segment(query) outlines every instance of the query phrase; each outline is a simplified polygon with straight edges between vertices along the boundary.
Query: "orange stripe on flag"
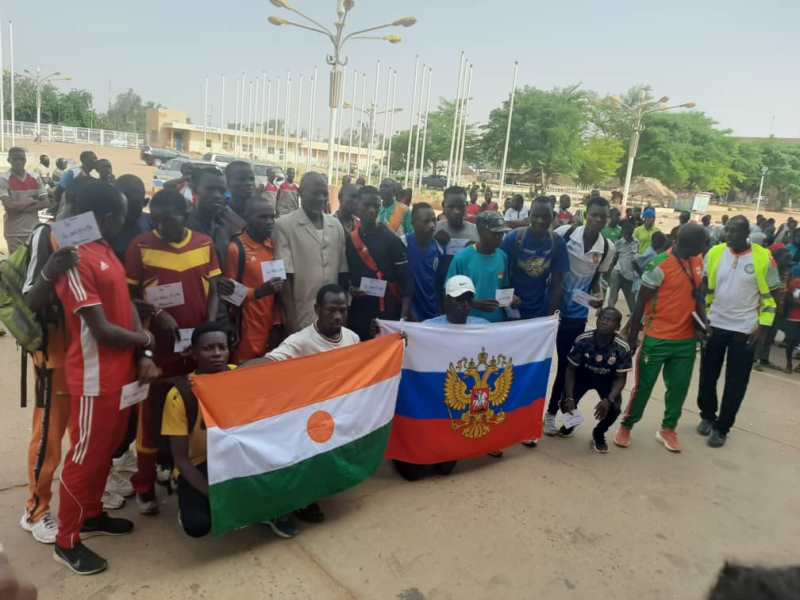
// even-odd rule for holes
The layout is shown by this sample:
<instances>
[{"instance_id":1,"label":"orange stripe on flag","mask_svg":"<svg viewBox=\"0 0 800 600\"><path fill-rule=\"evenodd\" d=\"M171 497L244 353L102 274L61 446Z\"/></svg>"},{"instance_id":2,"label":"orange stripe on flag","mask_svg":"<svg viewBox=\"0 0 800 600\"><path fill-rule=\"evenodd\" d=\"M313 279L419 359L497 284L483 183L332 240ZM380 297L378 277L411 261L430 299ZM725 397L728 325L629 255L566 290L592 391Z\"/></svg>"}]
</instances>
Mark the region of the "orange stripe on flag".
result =
<instances>
[{"instance_id":1,"label":"orange stripe on flag","mask_svg":"<svg viewBox=\"0 0 800 600\"><path fill-rule=\"evenodd\" d=\"M192 378L192 384L201 406L207 427L231 428L248 424L345 395L399 375L402 367L404 344L398 333L345 348L296 359L272 363L210 375L197 375Z\"/></svg>"}]
</instances>

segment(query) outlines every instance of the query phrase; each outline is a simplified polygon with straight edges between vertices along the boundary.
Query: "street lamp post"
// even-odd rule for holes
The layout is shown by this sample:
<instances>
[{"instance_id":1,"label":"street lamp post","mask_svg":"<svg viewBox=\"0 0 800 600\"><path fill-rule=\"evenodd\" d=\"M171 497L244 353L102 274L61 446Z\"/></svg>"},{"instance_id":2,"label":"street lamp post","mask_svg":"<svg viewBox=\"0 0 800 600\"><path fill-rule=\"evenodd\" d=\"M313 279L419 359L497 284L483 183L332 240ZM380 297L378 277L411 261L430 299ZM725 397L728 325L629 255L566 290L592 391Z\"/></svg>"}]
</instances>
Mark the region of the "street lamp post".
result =
<instances>
[{"instance_id":1,"label":"street lamp post","mask_svg":"<svg viewBox=\"0 0 800 600\"><path fill-rule=\"evenodd\" d=\"M694 102L688 102L683 104L671 106L664 106L670 99L665 96L656 101L645 99L645 90L641 90L638 102L634 105L622 105L622 108L632 113L634 122L632 135L628 154L629 154L622 199L620 211L624 215L625 213L631 182L634 163L638 148L641 133L644 129L643 120L646 115L658 112L664 112L680 108L685 108L690 109L696 106ZM615 101L621 104L620 100L615 98Z\"/></svg>"},{"instance_id":2,"label":"street lamp post","mask_svg":"<svg viewBox=\"0 0 800 600\"><path fill-rule=\"evenodd\" d=\"M342 83L341 68L347 64L347 58L342 55L344 44L351 39L369 39L374 36L364 36L363 34L390 27L411 27L417 22L415 17L405 17L389 23L356 31L345 35L344 29L347 16L354 6L354 0L337 0L337 19L334 24L334 30L329 29L315 20L302 13L289 4L288 0L270 0L274 6L290 11L309 22L311 26L286 20L280 17L271 16L268 21L275 26L288 25L315 32L327 36L333 46L333 54L326 55L326 63L331 66L329 103L330 115L328 146L328 179L329 185L333 183L334 153L337 114L342 92ZM401 41L400 37L395 35L389 35L379 38L391 43L397 43Z\"/></svg>"},{"instance_id":3,"label":"street lamp post","mask_svg":"<svg viewBox=\"0 0 800 600\"><path fill-rule=\"evenodd\" d=\"M34 86L36 97L35 96L36 108L36 137L41 138L41 118L42 96L42 90L45 85L57 81L68 81L72 78L65 76L57 71L46 75L42 75L39 67L37 66L35 72L25 69L24 70L25 75L30 79Z\"/></svg>"},{"instance_id":4,"label":"street lamp post","mask_svg":"<svg viewBox=\"0 0 800 600\"><path fill-rule=\"evenodd\" d=\"M760 206L762 199L762 195L765 178L768 172L768 167L763 166L761 170L761 176L758 196L757 198L756 215L757 217L760 211Z\"/></svg>"}]
</instances>

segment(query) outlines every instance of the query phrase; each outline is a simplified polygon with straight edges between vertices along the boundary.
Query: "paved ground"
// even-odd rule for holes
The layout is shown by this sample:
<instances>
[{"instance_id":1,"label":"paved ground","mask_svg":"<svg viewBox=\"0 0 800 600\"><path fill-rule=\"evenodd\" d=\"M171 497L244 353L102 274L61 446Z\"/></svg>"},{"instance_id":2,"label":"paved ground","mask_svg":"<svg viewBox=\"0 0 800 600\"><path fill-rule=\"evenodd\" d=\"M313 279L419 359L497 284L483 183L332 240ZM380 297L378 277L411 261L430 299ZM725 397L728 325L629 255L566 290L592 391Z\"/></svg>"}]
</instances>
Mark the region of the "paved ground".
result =
<instances>
[{"instance_id":1,"label":"paved ground","mask_svg":"<svg viewBox=\"0 0 800 600\"><path fill-rule=\"evenodd\" d=\"M7 392L0 422L0 537L16 569L38 584L41 598L84 598L88 599L171 598L349 598L419 600L503 598L585 599L595 597L666 599L701 599L725 558L771 564L796 563L800 524L796 507L800 504L800 418L797 408L800 378L774 373L755 373L740 418L725 450L709 450L691 430L697 419L692 390L682 423L684 454L671 456L653 439L663 402L659 388L643 423L634 432L634 446L602 456L589 453L589 429L583 429L572 440L546 439L537 450L514 448L501 460L487 458L460 464L452 476L410 484L399 479L387 465L363 486L323 502L329 517L325 525L305 527L295 540L283 541L256 527L219 539L190 540L177 530L175 498L161 497L162 514L154 518L139 517L130 506L118 513L135 519L137 530L127 538L91 540L90 545L110 559L110 571L91 578L74 577L51 559L51 548L37 544L17 526L25 496L24 459L31 411L17 408L18 365L13 340L0 338L0 386ZM588 418L593 403L590 399L581 407Z\"/></svg>"}]
</instances>

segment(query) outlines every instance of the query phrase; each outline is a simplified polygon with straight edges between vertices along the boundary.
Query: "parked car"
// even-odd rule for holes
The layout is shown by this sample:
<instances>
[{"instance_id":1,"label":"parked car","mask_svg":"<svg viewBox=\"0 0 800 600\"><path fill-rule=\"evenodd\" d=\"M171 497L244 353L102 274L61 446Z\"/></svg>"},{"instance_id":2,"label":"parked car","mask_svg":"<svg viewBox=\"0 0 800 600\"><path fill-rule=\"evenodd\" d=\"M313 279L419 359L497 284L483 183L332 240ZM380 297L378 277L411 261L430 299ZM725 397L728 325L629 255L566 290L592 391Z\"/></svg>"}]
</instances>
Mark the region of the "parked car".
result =
<instances>
[{"instance_id":1,"label":"parked car","mask_svg":"<svg viewBox=\"0 0 800 600\"><path fill-rule=\"evenodd\" d=\"M162 148L155 148L148 145L143 145L140 150L140 157L148 166L159 166L174 158L179 158L179 157L188 159L189 157L173 150Z\"/></svg>"},{"instance_id":2,"label":"parked car","mask_svg":"<svg viewBox=\"0 0 800 600\"><path fill-rule=\"evenodd\" d=\"M266 186L268 181L268 176L271 171L275 174L275 185L279 186L285 179L285 175L280 167L258 163L254 163L253 166L257 186Z\"/></svg>"},{"instance_id":3,"label":"parked car","mask_svg":"<svg viewBox=\"0 0 800 600\"><path fill-rule=\"evenodd\" d=\"M428 188L439 189L445 189L447 185L447 181L446 177L439 175L430 175L422 178L422 184Z\"/></svg>"},{"instance_id":4,"label":"parked car","mask_svg":"<svg viewBox=\"0 0 800 600\"><path fill-rule=\"evenodd\" d=\"M192 160L188 158L175 158L168 161L157 169L153 177L153 183L152 194L154 194L162 189L167 182L182 177L182 169L184 164L189 163L194 167L201 168L214 168L222 175L222 171L215 163L203 161Z\"/></svg>"},{"instance_id":5,"label":"parked car","mask_svg":"<svg viewBox=\"0 0 800 600\"><path fill-rule=\"evenodd\" d=\"M232 162L239 159L231 155L229 155L214 153L206 153L202 158L203 162L204 161L210 162L215 164L222 169Z\"/></svg>"}]
</instances>

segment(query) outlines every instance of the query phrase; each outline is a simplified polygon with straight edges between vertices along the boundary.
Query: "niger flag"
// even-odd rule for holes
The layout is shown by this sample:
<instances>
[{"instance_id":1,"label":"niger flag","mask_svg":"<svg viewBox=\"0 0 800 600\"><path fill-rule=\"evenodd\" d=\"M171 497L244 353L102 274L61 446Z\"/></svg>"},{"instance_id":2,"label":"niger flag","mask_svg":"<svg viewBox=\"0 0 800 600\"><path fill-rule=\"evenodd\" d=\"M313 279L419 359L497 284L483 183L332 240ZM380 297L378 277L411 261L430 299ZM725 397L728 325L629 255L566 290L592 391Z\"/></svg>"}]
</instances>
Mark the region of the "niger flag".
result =
<instances>
[{"instance_id":1,"label":"niger flag","mask_svg":"<svg viewBox=\"0 0 800 600\"><path fill-rule=\"evenodd\" d=\"M396 402L405 345L397 334L346 348L297 359L217 374L194 376L193 386L201 407L208 434L208 472L213 533L219 535L252 523L269 520L356 485L372 475L384 459Z\"/></svg>"}]
</instances>

